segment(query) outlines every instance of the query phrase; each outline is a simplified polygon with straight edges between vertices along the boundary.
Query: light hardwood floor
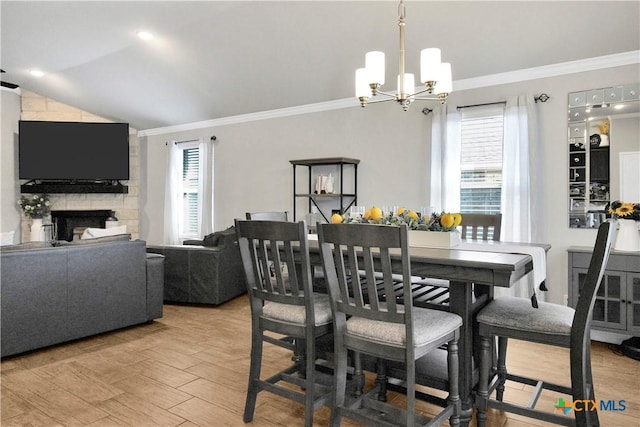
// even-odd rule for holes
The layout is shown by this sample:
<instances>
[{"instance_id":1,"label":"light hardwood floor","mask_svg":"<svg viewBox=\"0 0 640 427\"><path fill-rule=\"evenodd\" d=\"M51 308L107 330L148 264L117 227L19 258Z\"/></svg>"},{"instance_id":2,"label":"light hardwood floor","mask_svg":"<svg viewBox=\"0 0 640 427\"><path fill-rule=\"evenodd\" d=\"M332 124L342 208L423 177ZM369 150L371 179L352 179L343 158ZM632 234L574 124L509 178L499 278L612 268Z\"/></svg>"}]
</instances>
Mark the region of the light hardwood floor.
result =
<instances>
[{"instance_id":1,"label":"light hardwood floor","mask_svg":"<svg viewBox=\"0 0 640 427\"><path fill-rule=\"evenodd\" d=\"M218 307L201 307L165 305L163 318L154 322L3 360L1 364L2 426L241 426L249 364L250 316L246 295ZM626 400L626 411L599 413L602 426L638 426L640 417L640 362L615 353L606 344L593 343L593 365L598 399ZM553 349L514 341L510 343L508 366L520 372L531 371L559 382L568 377L568 352L562 349ZM253 426L282 426L303 425L303 406L264 392L259 395ZM262 370L265 376L288 363L290 354L282 349L268 346L265 352L266 367ZM522 417L491 411L489 426L525 426L544 425ZM327 425L330 412L325 406L315 413L315 425ZM544 394L538 406L552 411L557 396ZM426 404L419 406L424 413L431 413L433 408ZM517 399L528 399L522 390L515 390ZM403 396L393 394L392 398L401 403ZM343 426L358 425L344 419Z\"/></svg>"}]
</instances>

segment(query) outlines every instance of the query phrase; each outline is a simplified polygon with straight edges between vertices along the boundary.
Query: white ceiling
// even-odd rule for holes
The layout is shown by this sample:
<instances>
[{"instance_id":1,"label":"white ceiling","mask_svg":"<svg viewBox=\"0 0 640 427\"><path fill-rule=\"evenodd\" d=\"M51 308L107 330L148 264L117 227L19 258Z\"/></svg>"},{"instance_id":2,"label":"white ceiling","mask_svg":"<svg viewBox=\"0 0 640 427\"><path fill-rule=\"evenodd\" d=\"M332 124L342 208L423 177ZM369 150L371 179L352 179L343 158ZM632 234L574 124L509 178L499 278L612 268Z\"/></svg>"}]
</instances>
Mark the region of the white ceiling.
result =
<instances>
[{"instance_id":1,"label":"white ceiling","mask_svg":"<svg viewBox=\"0 0 640 427\"><path fill-rule=\"evenodd\" d=\"M353 97L354 69L364 66L364 54L370 50L383 50L387 55L387 76L397 75L398 36L397 1L84 1L1 1L1 68L7 72L1 77L26 89L110 119L128 122L138 130L155 128ZM417 73L420 48L441 47L444 61L452 63L454 81L640 49L640 1L512 1L407 1L406 36L407 71ZM152 42L143 42L135 36L138 29L147 29L157 36ZM48 74L38 79L27 74L30 68L42 69ZM394 91L389 82L383 89Z\"/></svg>"}]
</instances>

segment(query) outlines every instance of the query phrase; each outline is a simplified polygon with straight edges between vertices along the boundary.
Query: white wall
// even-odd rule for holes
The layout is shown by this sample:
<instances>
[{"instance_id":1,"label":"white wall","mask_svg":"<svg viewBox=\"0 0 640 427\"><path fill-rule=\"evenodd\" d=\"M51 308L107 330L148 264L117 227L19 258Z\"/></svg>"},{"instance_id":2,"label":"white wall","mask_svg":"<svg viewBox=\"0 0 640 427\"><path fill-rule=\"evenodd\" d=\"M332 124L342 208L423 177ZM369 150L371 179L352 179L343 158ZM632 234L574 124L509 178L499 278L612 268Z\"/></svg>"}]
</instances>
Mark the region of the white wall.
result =
<instances>
[{"instance_id":1,"label":"white wall","mask_svg":"<svg viewBox=\"0 0 640 427\"><path fill-rule=\"evenodd\" d=\"M364 111L359 107L223 126L215 128L141 138L141 148L147 163L142 165L141 202L141 237L151 243L161 243L163 239L163 219L166 141L216 135L215 152L215 229L230 227L235 217L243 217L246 211L261 210L292 210L292 168L288 160L321 157L353 157L361 160L358 170L359 205L398 204L417 209L429 202L429 175L430 117L421 113L423 106L417 103L406 113L395 103L368 106ZM545 103L538 104L543 170L541 174L544 199L543 205L535 220L542 222L544 241L553 245L548 257L548 300L561 304L567 291L567 247L577 245L592 246L596 234L594 230L569 229L567 213L568 181L567 156L567 95L571 92L637 82L639 73L639 65L632 65L456 92L451 95L448 104L452 106L499 101L520 93L549 94L552 98Z\"/></svg>"},{"instance_id":2,"label":"white wall","mask_svg":"<svg viewBox=\"0 0 640 427\"><path fill-rule=\"evenodd\" d=\"M20 196L17 170L18 160L17 140L18 126L20 115L20 97L18 91L7 90L3 88L0 92L1 96L1 106L0 163L0 228L2 232L15 230L14 243L19 243L21 238L20 233L21 217L17 202Z\"/></svg>"}]
</instances>

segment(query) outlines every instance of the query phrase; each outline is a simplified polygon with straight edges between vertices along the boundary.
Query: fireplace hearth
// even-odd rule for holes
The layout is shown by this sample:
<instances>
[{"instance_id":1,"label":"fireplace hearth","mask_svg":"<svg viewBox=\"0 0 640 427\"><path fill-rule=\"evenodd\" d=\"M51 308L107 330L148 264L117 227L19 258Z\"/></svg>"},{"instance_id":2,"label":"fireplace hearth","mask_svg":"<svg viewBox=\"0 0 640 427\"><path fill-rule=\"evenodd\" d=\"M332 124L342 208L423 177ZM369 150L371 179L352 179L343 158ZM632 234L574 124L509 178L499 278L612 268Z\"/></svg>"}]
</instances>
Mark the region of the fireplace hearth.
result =
<instances>
[{"instance_id":1,"label":"fireplace hearth","mask_svg":"<svg viewBox=\"0 0 640 427\"><path fill-rule=\"evenodd\" d=\"M105 228L106 219L111 216L113 210L60 210L58 211L51 211L52 222L55 226L57 231L57 240L73 241L73 231L75 227L88 227Z\"/></svg>"}]
</instances>

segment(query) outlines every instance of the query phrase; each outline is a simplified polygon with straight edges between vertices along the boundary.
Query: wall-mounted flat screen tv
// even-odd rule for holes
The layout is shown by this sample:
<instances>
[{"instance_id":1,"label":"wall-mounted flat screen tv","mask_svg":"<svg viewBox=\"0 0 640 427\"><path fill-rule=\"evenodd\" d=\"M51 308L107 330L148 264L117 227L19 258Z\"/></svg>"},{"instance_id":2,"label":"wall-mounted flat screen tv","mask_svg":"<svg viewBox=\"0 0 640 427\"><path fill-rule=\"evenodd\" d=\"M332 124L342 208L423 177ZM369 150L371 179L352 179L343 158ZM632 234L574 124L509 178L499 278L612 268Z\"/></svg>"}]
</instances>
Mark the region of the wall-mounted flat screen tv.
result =
<instances>
[{"instance_id":1,"label":"wall-mounted flat screen tv","mask_svg":"<svg viewBox=\"0 0 640 427\"><path fill-rule=\"evenodd\" d=\"M19 121L19 178L28 180L55 181L112 181L129 179L129 127L127 123L97 123L42 121Z\"/></svg>"}]
</instances>

